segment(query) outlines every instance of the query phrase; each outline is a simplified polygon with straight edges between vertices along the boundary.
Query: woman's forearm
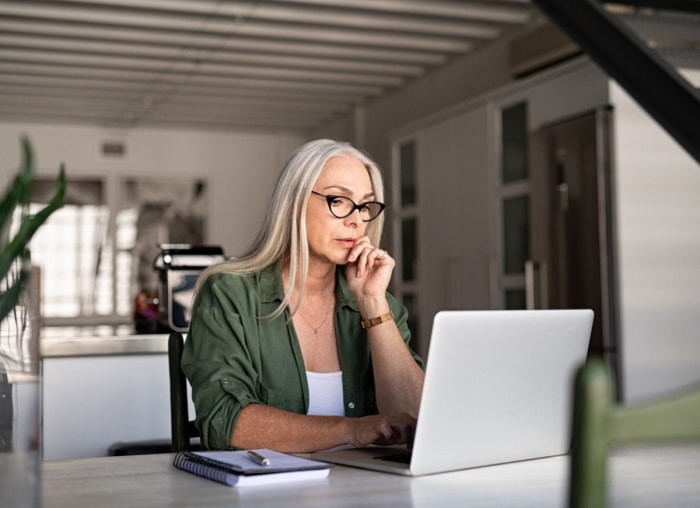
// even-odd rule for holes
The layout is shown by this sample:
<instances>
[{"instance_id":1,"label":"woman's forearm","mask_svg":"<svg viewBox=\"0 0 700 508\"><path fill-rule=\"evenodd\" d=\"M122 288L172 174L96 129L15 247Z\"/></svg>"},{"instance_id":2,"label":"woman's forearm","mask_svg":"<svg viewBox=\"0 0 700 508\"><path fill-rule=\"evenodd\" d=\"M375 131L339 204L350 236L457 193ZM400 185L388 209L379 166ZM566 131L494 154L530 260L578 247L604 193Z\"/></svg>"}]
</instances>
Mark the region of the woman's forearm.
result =
<instances>
[{"instance_id":1,"label":"woman's forearm","mask_svg":"<svg viewBox=\"0 0 700 508\"><path fill-rule=\"evenodd\" d=\"M405 444L411 442L415 426L415 418L405 413L396 413L373 415L360 418L329 416L314 416L302 415L259 404L252 404L242 409L231 437L231 445L240 449L261 448L268 448L283 452L298 453L306 453L346 445L358 447L374 444Z\"/></svg>"},{"instance_id":2,"label":"woman's forearm","mask_svg":"<svg viewBox=\"0 0 700 508\"><path fill-rule=\"evenodd\" d=\"M391 320L368 329L374 375L377 404L380 413L389 412L406 412L417 418L420 403L424 376L424 372L414 359L402 338L396 324Z\"/></svg>"},{"instance_id":3,"label":"woman's forearm","mask_svg":"<svg viewBox=\"0 0 700 508\"><path fill-rule=\"evenodd\" d=\"M422 391L424 372L416 362L406 345L394 320L388 320L367 329L369 340L374 375L377 404L380 413L389 412L406 412L415 417L418 413ZM358 299L361 315L366 319L383 315L389 312L390 308L389 304L385 297L367 297Z\"/></svg>"},{"instance_id":4,"label":"woman's forearm","mask_svg":"<svg viewBox=\"0 0 700 508\"><path fill-rule=\"evenodd\" d=\"M241 410L231 440L233 446L239 448L254 448L263 447L285 452L296 452L300 453L329 448L347 443L348 426L343 417L301 415L276 408L259 404L251 404Z\"/></svg>"}]
</instances>

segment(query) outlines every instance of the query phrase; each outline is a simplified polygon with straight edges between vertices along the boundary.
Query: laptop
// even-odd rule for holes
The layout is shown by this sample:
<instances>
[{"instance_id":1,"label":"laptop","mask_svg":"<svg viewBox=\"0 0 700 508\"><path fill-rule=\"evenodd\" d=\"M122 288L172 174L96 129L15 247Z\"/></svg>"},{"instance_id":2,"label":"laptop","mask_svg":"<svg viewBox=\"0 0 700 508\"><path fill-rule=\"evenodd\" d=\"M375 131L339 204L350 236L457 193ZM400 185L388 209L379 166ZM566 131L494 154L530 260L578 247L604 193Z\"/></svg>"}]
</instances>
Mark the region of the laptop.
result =
<instances>
[{"instance_id":1,"label":"laptop","mask_svg":"<svg viewBox=\"0 0 700 508\"><path fill-rule=\"evenodd\" d=\"M586 359L593 319L592 310L482 311L439 311L434 319L420 410L411 454L406 447L378 447L332 449L311 454L312 459L398 474L416 476L564 454L570 449L573 383L576 370Z\"/></svg>"}]
</instances>

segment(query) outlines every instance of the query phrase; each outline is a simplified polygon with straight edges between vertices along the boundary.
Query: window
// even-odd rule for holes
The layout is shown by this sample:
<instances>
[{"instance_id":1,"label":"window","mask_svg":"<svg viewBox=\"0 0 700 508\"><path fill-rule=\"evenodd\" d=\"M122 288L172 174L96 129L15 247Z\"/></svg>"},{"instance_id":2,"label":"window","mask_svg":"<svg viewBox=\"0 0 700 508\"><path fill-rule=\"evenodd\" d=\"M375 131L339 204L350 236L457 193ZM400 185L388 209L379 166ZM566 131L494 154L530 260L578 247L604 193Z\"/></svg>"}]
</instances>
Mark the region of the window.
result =
<instances>
[{"instance_id":1,"label":"window","mask_svg":"<svg viewBox=\"0 0 700 508\"><path fill-rule=\"evenodd\" d=\"M159 252L159 243L204 243L204 202L206 185L200 180L126 178L116 182L117 188L109 190L106 180L98 178L73 178L69 177L65 202L34 235L30 245L32 265L40 267L42 332L45 337L128 334L133 332L132 314L134 298L140 290L157 293L157 276L152 263ZM46 204L55 190L55 180L37 178L32 187L30 213L34 213ZM119 196L110 202L105 196Z\"/></svg>"}]
</instances>

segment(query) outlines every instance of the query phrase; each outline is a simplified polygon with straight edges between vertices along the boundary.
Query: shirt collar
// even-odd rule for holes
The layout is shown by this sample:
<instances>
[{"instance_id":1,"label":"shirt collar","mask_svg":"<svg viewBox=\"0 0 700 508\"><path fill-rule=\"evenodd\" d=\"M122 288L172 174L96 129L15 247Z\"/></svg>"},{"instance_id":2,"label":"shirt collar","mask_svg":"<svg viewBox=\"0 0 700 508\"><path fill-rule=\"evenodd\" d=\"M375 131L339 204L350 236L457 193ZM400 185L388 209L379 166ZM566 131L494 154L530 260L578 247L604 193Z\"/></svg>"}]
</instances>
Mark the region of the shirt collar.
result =
<instances>
[{"instance_id":1,"label":"shirt collar","mask_svg":"<svg viewBox=\"0 0 700 508\"><path fill-rule=\"evenodd\" d=\"M277 262L261 270L258 275L259 279L259 294L262 302L267 303L276 302L281 302L284 297L284 290L281 271L281 262ZM355 311L359 311L357 303L349 288L347 280L345 276L345 266L338 266L336 270L336 290L337 306L340 307L344 305Z\"/></svg>"}]
</instances>

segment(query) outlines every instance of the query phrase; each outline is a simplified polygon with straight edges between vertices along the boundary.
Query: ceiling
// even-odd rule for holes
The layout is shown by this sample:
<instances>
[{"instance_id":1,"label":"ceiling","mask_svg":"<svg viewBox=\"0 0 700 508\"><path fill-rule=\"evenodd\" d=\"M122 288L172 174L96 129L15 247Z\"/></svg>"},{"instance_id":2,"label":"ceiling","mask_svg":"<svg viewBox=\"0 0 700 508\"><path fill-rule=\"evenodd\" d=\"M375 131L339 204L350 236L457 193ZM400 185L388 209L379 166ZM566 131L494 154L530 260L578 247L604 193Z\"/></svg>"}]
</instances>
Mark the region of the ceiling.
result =
<instances>
[{"instance_id":1,"label":"ceiling","mask_svg":"<svg viewBox=\"0 0 700 508\"><path fill-rule=\"evenodd\" d=\"M544 16L527 0L17 0L0 0L0 121L33 121L89 124L110 127L148 126L289 131L297 132L310 130L394 91L488 43L540 23ZM652 0L613 0L604 4L653 47L667 55L697 63L700 59L700 14L663 13L643 6Z\"/></svg>"},{"instance_id":2,"label":"ceiling","mask_svg":"<svg viewBox=\"0 0 700 508\"><path fill-rule=\"evenodd\" d=\"M84 123L111 127L168 126L203 128L238 128L293 131L311 129L395 90L497 38L518 30L541 17L528 0L259 0L62 0L58 1L2 0L0 4L0 120Z\"/></svg>"}]
</instances>

